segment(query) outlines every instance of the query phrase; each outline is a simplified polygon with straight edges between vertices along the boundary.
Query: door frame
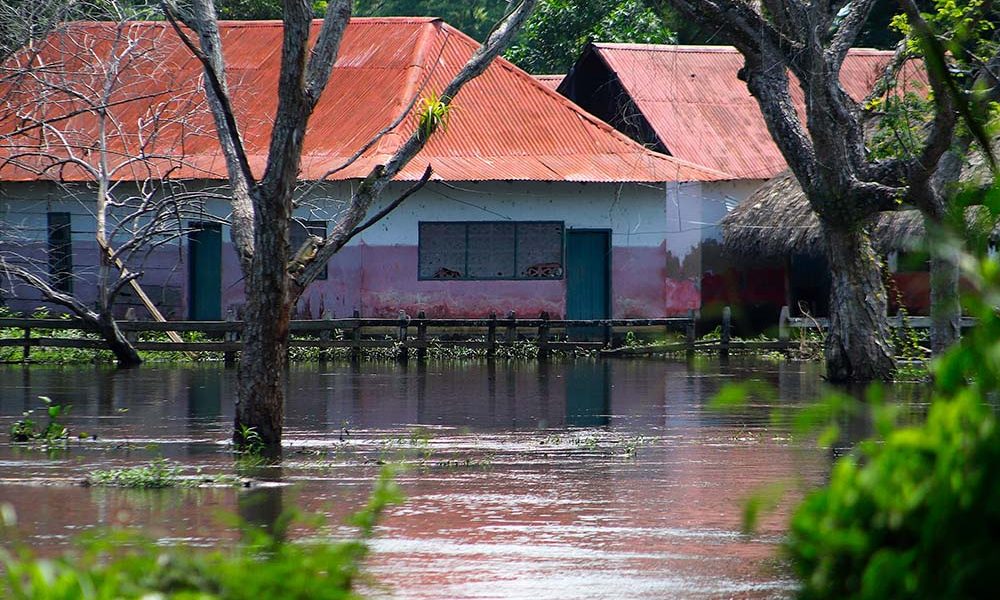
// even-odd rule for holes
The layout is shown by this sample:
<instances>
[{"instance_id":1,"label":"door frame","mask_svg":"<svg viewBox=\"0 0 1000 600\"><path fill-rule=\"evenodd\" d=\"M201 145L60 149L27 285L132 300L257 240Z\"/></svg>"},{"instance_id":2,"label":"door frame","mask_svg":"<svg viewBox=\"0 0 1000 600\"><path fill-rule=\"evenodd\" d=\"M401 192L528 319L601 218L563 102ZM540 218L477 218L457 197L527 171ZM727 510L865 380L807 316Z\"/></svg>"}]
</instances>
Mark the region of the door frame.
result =
<instances>
[{"instance_id":1,"label":"door frame","mask_svg":"<svg viewBox=\"0 0 1000 600\"><path fill-rule=\"evenodd\" d=\"M569 239L571 234L575 232L582 233L602 233L606 234L606 246L605 250L607 258L606 265L606 277L607 285L605 291L605 301L607 309L607 315L604 319L609 319L613 318L614 309L612 300L613 274L612 238L613 232L611 228L598 228L588 227L576 228L564 227L565 237L563 253L565 264L564 268L566 274L565 278L566 282L565 299L568 314L570 289L569 282L569 263L570 259L569 248ZM567 313L566 317L569 318Z\"/></svg>"}]
</instances>

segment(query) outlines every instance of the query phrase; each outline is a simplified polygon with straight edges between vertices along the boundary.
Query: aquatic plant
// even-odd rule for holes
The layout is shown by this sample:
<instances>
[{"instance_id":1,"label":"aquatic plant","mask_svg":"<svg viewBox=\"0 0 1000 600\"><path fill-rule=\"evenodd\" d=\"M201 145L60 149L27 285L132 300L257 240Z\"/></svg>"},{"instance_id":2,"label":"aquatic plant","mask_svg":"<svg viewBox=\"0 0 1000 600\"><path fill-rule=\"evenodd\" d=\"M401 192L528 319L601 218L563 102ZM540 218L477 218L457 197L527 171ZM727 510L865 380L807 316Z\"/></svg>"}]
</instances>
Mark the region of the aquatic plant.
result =
<instances>
[{"instance_id":1,"label":"aquatic plant","mask_svg":"<svg viewBox=\"0 0 1000 600\"><path fill-rule=\"evenodd\" d=\"M333 541L319 531L308 541L293 543L283 541L291 524L318 529L320 519L292 512L279 519L278 530L270 534L258 528L244 526L244 541L217 549L196 548L182 545L165 546L140 534L125 532L107 532L78 538L73 549L56 558L40 558L28 547L0 548L0 563L5 574L0 580L0 597L19 600L88 598L94 600L111 600L121 598L160 598L214 600L244 600L264 598L338 600L360 597L352 590L362 571L362 566L375 525L387 507L400 501L401 495L389 469L382 472L366 505L349 519L350 524L358 528L357 537L347 541ZM9 525L11 512L8 506L2 513Z\"/></svg>"},{"instance_id":2,"label":"aquatic plant","mask_svg":"<svg viewBox=\"0 0 1000 600\"><path fill-rule=\"evenodd\" d=\"M30 418L31 410L24 412L21 419L13 423L10 430L11 442L38 442L49 444L65 441L69 436L68 429L59 422L59 418L65 415L70 409L69 405L54 404L48 396L38 396L44 405L48 421L45 427L40 429L38 423Z\"/></svg>"},{"instance_id":3,"label":"aquatic plant","mask_svg":"<svg viewBox=\"0 0 1000 600\"><path fill-rule=\"evenodd\" d=\"M184 469L165 458L159 458L146 465L116 469L98 470L94 471L88 476L87 480L90 485L151 489L174 487L182 483L181 475Z\"/></svg>"}]
</instances>

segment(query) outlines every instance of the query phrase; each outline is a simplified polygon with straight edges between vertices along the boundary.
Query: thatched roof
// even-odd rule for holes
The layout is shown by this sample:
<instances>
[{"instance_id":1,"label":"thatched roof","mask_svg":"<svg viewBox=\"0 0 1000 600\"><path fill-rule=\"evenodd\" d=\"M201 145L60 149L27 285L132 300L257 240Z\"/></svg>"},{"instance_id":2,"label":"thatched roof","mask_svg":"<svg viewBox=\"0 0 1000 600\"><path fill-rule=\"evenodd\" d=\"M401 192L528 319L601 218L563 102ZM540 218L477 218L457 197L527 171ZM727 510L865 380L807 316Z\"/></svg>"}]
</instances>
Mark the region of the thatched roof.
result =
<instances>
[{"instance_id":1,"label":"thatched roof","mask_svg":"<svg viewBox=\"0 0 1000 600\"><path fill-rule=\"evenodd\" d=\"M819 223L794 175L788 170L766 182L721 220L724 243L728 251L740 256L765 258L785 256L793 254L820 255L824 253ZM918 210L911 209L880 213L871 230L877 251L884 253L912 248L925 236L924 220ZM973 152L962 173L962 181L984 183L991 175L982 153Z\"/></svg>"},{"instance_id":2,"label":"thatched roof","mask_svg":"<svg viewBox=\"0 0 1000 600\"><path fill-rule=\"evenodd\" d=\"M820 224L796 179L788 170L767 182L731 211L721 222L725 246L730 252L749 257L775 257L796 254L823 255ZM892 213L882 213L873 231L877 248L883 252L903 249L923 235L923 220L917 210L905 210Z\"/></svg>"}]
</instances>

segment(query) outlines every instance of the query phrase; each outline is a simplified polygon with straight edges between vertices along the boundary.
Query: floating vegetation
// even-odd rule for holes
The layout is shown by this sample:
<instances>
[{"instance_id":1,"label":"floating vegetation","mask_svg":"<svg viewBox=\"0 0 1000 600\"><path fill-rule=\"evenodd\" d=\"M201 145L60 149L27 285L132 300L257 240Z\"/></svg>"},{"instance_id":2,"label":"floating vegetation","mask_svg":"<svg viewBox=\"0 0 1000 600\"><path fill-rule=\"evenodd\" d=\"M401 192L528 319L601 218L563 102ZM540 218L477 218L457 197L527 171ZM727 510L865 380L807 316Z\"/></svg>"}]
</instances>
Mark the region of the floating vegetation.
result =
<instances>
[{"instance_id":1,"label":"floating vegetation","mask_svg":"<svg viewBox=\"0 0 1000 600\"><path fill-rule=\"evenodd\" d=\"M226 474L203 475L199 472L193 477L185 477L183 467L165 458L161 458L144 465L116 469L98 470L91 473L85 481L86 485L109 487L119 487L137 489L158 489L180 487L196 487L205 485L224 486L233 486L242 484L240 478Z\"/></svg>"}]
</instances>

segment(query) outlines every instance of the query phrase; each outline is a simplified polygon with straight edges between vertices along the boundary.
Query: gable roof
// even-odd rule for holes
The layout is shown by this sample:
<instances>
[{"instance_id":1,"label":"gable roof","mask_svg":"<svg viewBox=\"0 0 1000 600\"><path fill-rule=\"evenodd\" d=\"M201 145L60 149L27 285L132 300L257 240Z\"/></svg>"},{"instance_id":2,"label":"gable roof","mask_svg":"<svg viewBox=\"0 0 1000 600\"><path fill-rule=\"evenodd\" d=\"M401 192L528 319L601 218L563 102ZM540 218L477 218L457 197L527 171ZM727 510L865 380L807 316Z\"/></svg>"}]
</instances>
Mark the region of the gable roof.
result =
<instances>
[{"instance_id":1,"label":"gable roof","mask_svg":"<svg viewBox=\"0 0 1000 600\"><path fill-rule=\"evenodd\" d=\"M775 176L787 167L784 159L772 139L755 100L736 74L745 64L742 56L734 47L599 43L590 45L558 90L565 93L580 64L596 57L617 80L660 142L659 146L671 155L729 173L741 179L765 179ZM892 52L869 49L851 49L842 67L841 82L845 90L856 100L864 99L892 56ZM911 61L905 66L901 82L926 82L920 67ZM804 105L803 94L793 77L792 97L802 115ZM587 101L578 97L577 101L587 108Z\"/></svg>"},{"instance_id":2,"label":"gable roof","mask_svg":"<svg viewBox=\"0 0 1000 600\"><path fill-rule=\"evenodd\" d=\"M400 174L401 179L416 180L430 163L438 180L626 181L649 182L730 179L727 174L646 150L501 58L496 60L483 75L468 84L454 100L448 128L435 134L422 153ZM99 57L120 46L122 35L147 51L145 63L137 59L124 65L110 111L114 113L113 152L125 155L145 151L158 171L177 179L225 179L225 166L210 115L203 102L201 66L165 22L127 23L71 23L42 42L38 57L23 54L8 61L59 66L59 70L79 78L92 77L84 48ZM313 181L340 164L406 111L412 99L442 90L479 44L440 20L431 18L357 18L350 21L328 86L312 115L305 142L301 178ZM264 169L271 126L277 103L276 94L283 24L276 21L220 22L231 97L251 166L258 177ZM33 146L44 145L58 155L61 151L40 127L21 134L26 120L0 108L0 180L89 180L82 168L65 165L52 169L49 159L14 156ZM55 124L89 164L97 164L95 112L81 109L80 103L54 92L42 93L31 77L0 85L0 101L31 103L46 97L48 115L70 115ZM416 108L357 161L328 178L336 180L363 178L375 165L383 163L416 127ZM153 139L141 133L155 112L161 128ZM122 169L115 177L141 179L141 174ZM317 35L321 21L314 21L312 34Z\"/></svg>"}]
</instances>

